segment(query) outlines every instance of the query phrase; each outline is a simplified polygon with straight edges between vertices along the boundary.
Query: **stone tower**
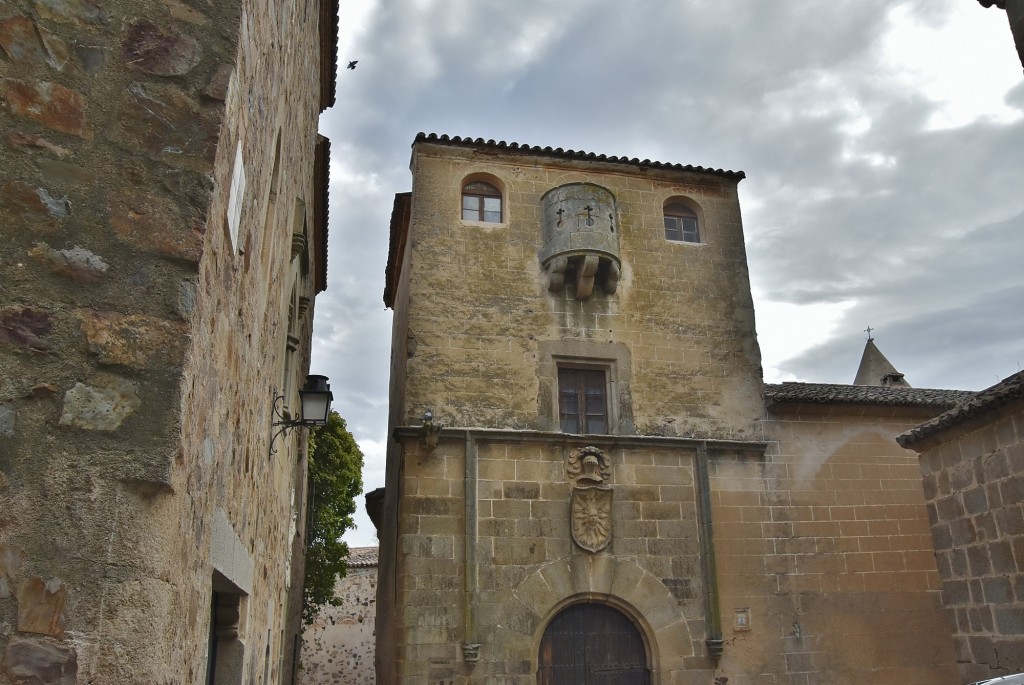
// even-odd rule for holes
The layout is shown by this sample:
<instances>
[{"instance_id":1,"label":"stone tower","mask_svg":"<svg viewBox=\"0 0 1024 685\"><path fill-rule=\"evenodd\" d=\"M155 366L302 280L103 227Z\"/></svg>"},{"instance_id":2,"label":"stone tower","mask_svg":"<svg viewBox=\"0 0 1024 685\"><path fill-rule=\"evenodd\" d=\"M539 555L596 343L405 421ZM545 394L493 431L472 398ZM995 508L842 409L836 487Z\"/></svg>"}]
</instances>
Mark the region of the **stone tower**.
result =
<instances>
[{"instance_id":1,"label":"stone tower","mask_svg":"<svg viewBox=\"0 0 1024 685\"><path fill-rule=\"evenodd\" d=\"M314 297L326 287L327 140L317 134L318 116L334 99L335 3L295 0L196 3L157 0L15 0L0 7L0 123L3 132L0 191L0 683L290 683L297 644L305 541L305 430L274 435L278 413L294 415L308 365Z\"/></svg>"},{"instance_id":2,"label":"stone tower","mask_svg":"<svg viewBox=\"0 0 1024 685\"><path fill-rule=\"evenodd\" d=\"M480 683L498 675L550 673L560 665L537 661L537 630L566 606L601 613L595 621L625 622L637 644L654 643L621 661L661 677L710 666L721 645L721 631L713 614L714 582L700 527L708 525L708 502L699 497L709 455L736 459L764 452L758 429L764 406L737 191L743 173L420 134L412 148L413 191L396 197L385 300L395 311L391 422L397 438L389 453L381 568L382 610L378 659L383 682L394 658L396 682L449 680L467 662Z\"/></svg>"},{"instance_id":3,"label":"stone tower","mask_svg":"<svg viewBox=\"0 0 1024 685\"><path fill-rule=\"evenodd\" d=\"M376 658L379 683L632 683L704 685L715 683L953 683L955 653L942 609L916 457L892 438L971 394L897 387L793 383L762 385L737 191L743 173L421 133L412 145L412 191L395 196L384 303L394 310L389 449L381 515Z\"/></svg>"}]
</instances>

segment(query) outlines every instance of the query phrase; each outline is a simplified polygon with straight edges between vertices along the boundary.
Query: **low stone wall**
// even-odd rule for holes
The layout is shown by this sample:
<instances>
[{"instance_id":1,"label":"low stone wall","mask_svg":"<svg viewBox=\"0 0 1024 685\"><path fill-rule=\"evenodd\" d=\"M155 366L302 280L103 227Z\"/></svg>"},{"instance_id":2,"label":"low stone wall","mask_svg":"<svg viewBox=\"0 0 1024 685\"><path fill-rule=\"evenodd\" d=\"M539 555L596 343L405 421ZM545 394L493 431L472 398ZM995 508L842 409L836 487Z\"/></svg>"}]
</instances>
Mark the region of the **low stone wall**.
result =
<instances>
[{"instance_id":1,"label":"low stone wall","mask_svg":"<svg viewBox=\"0 0 1024 685\"><path fill-rule=\"evenodd\" d=\"M1024 372L978 394L977 399L899 437L902 444L918 449L937 563L942 582L942 600L950 616L961 681L973 681L1024 670Z\"/></svg>"},{"instance_id":2,"label":"low stone wall","mask_svg":"<svg viewBox=\"0 0 1024 685\"><path fill-rule=\"evenodd\" d=\"M378 569L375 562L373 566L350 568L346 577L338 581L335 592L342 601L341 606L325 606L316 621L304 631L300 670L297 685L373 685L376 681L374 671L376 594ZM372 548L375 560L377 548Z\"/></svg>"}]
</instances>

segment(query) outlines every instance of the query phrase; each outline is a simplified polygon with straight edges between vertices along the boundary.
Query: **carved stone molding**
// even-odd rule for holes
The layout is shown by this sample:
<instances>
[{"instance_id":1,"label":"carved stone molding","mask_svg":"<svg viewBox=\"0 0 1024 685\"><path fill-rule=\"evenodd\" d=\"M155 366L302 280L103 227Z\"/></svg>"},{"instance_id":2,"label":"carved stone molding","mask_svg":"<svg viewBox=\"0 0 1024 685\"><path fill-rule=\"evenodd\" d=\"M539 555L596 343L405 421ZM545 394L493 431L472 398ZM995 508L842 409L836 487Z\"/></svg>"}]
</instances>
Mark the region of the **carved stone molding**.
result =
<instances>
[{"instance_id":1,"label":"carved stone molding","mask_svg":"<svg viewBox=\"0 0 1024 685\"><path fill-rule=\"evenodd\" d=\"M569 454L566 469L569 480L580 486L586 486L604 483L611 479L611 470L608 456L600 449L593 446L587 446Z\"/></svg>"},{"instance_id":2,"label":"carved stone molding","mask_svg":"<svg viewBox=\"0 0 1024 685\"><path fill-rule=\"evenodd\" d=\"M479 651L481 647L481 643L462 643L462 648L464 661L471 664L475 663L479 661Z\"/></svg>"}]
</instances>

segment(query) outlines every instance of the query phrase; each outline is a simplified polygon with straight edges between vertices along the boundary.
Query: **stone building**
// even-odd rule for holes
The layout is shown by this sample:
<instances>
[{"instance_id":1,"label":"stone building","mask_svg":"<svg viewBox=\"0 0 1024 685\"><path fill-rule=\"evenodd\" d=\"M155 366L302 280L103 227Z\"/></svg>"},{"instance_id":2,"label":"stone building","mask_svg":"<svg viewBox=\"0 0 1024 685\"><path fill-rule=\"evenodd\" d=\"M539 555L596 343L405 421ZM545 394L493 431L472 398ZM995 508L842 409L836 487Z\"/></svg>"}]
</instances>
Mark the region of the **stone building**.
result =
<instances>
[{"instance_id":1,"label":"stone building","mask_svg":"<svg viewBox=\"0 0 1024 685\"><path fill-rule=\"evenodd\" d=\"M420 133L412 145L412 191L395 196L384 303L394 309L389 454L380 528L377 670L380 683L636 683L704 685L956 683L955 655L944 615L916 457L892 437L951 408L969 393L910 388L900 375L873 379L869 367L859 385L763 384L737 191L743 173Z\"/></svg>"},{"instance_id":2,"label":"stone building","mask_svg":"<svg viewBox=\"0 0 1024 685\"><path fill-rule=\"evenodd\" d=\"M1024 670L1024 371L980 392L975 398L897 437L900 444L920 452L921 469L938 568L942 581L942 598L952 624L961 677L966 682Z\"/></svg>"},{"instance_id":3,"label":"stone building","mask_svg":"<svg viewBox=\"0 0 1024 685\"><path fill-rule=\"evenodd\" d=\"M314 296L326 287L327 140L317 134L318 114L333 102L336 5L308 0L195 3L158 0L13 0L0 5L0 121L3 137L0 246L0 684L290 682L298 643L304 544L305 430L275 431L277 415L294 416L308 362Z\"/></svg>"},{"instance_id":4,"label":"stone building","mask_svg":"<svg viewBox=\"0 0 1024 685\"><path fill-rule=\"evenodd\" d=\"M304 629L299 685L372 685L376 682L374 668L376 596L378 569L378 551L376 547L350 548L346 576L337 580L334 594L342 603L338 606L323 606L316 620Z\"/></svg>"}]
</instances>

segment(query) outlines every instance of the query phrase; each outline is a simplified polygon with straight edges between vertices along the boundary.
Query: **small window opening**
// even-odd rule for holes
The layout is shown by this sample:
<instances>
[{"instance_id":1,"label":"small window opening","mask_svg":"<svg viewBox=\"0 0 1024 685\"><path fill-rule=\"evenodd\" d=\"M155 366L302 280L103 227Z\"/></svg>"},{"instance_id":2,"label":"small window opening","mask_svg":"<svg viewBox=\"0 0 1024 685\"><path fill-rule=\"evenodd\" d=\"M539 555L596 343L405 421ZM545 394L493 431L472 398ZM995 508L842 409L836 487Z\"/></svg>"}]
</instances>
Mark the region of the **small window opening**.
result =
<instances>
[{"instance_id":1,"label":"small window opening","mask_svg":"<svg viewBox=\"0 0 1024 685\"><path fill-rule=\"evenodd\" d=\"M462 196L462 220L495 223L500 223L502 219L502 201L501 192L494 186L488 183L480 181L475 181L464 186Z\"/></svg>"},{"instance_id":2,"label":"small window opening","mask_svg":"<svg viewBox=\"0 0 1024 685\"><path fill-rule=\"evenodd\" d=\"M667 240L696 243L700 242L698 218L694 211L682 203L673 203L666 206L664 210L664 216L665 236Z\"/></svg>"},{"instance_id":3,"label":"small window opening","mask_svg":"<svg viewBox=\"0 0 1024 685\"><path fill-rule=\"evenodd\" d=\"M609 425L606 392L606 374L604 369L565 367L559 367L558 372L559 404L559 417L561 430L566 433L583 434L607 434Z\"/></svg>"}]
</instances>

